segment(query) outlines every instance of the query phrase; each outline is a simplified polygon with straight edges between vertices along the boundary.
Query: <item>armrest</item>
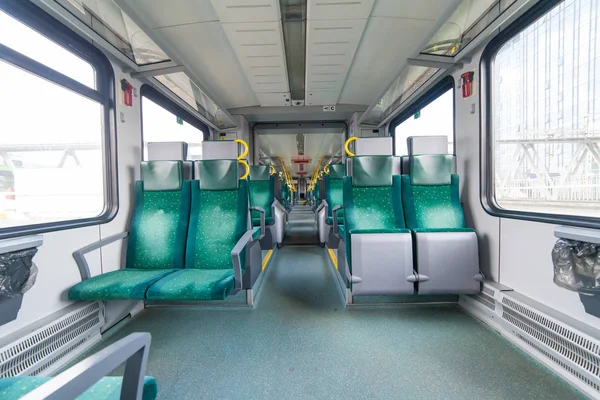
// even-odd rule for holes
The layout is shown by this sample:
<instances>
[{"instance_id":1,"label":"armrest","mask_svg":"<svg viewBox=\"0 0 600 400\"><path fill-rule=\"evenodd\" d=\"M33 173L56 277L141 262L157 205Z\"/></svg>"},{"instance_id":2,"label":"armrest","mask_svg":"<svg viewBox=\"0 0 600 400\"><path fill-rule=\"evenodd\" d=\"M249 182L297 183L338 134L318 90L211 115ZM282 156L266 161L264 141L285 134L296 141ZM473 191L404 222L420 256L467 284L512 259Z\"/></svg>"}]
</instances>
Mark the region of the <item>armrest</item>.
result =
<instances>
[{"instance_id":1,"label":"armrest","mask_svg":"<svg viewBox=\"0 0 600 400\"><path fill-rule=\"evenodd\" d=\"M278 209L286 214L288 214L287 210L286 210L280 202L276 199L275 199L272 204L272 208L273 207L277 209Z\"/></svg>"},{"instance_id":2,"label":"armrest","mask_svg":"<svg viewBox=\"0 0 600 400\"><path fill-rule=\"evenodd\" d=\"M242 278L243 272L241 266L241 259L240 255L241 253L247 245L249 243L253 241L253 230L251 229L246 231L236 244L231 252L231 255L234 268L234 274L235 284L234 289L242 289ZM264 216L263 219L264 222Z\"/></svg>"},{"instance_id":3,"label":"armrest","mask_svg":"<svg viewBox=\"0 0 600 400\"><path fill-rule=\"evenodd\" d=\"M82 281L90 278L90 273L89 266L85 258L85 254L98 249L104 246L125 238L129 236L129 232L123 232L108 237L93 243L73 252L73 256L79 269Z\"/></svg>"},{"instance_id":4,"label":"armrest","mask_svg":"<svg viewBox=\"0 0 600 400\"><path fill-rule=\"evenodd\" d=\"M260 214L260 235L259 240L263 238L266 232L266 216L265 211L263 208L256 206L252 206L248 208L251 210L258 211Z\"/></svg>"},{"instance_id":5,"label":"armrest","mask_svg":"<svg viewBox=\"0 0 600 400\"><path fill-rule=\"evenodd\" d=\"M333 232L335 236L339 239L341 239L339 232L338 222L337 215L337 211L343 209L343 205L337 205L332 209L333 225Z\"/></svg>"},{"instance_id":6,"label":"armrest","mask_svg":"<svg viewBox=\"0 0 600 400\"><path fill-rule=\"evenodd\" d=\"M141 400L145 373L151 337L150 333L133 333L93 355L80 362L24 396L21 400L49 400L72 399L77 397L101 379L125 362L125 368L121 390L120 398Z\"/></svg>"},{"instance_id":7,"label":"armrest","mask_svg":"<svg viewBox=\"0 0 600 400\"><path fill-rule=\"evenodd\" d=\"M326 200L322 200L320 205L317 208L316 212L317 214L324 208L326 209L328 206L328 204ZM327 213L327 210L326 211Z\"/></svg>"}]
</instances>

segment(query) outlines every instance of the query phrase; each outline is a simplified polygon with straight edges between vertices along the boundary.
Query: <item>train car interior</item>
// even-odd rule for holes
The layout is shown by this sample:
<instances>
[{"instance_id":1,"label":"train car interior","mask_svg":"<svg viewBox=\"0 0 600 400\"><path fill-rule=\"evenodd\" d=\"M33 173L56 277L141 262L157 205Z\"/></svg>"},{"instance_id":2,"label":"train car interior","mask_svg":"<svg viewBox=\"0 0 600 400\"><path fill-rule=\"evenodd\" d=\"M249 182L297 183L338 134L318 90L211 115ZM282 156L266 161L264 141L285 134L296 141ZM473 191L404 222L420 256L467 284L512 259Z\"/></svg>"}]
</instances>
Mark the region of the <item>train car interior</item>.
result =
<instances>
[{"instance_id":1,"label":"train car interior","mask_svg":"<svg viewBox=\"0 0 600 400\"><path fill-rule=\"evenodd\" d=\"M600 0L0 0L0 399L546 399L600 399L600 100Z\"/></svg>"}]
</instances>

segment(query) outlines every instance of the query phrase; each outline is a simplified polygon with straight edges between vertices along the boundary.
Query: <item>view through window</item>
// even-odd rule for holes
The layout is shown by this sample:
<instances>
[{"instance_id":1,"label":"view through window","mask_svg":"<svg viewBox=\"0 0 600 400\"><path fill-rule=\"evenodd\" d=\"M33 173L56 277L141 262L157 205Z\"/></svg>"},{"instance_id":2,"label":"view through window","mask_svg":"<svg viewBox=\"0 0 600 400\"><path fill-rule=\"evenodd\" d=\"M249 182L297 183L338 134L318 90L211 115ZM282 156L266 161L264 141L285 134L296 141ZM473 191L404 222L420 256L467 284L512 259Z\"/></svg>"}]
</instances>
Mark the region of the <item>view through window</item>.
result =
<instances>
[{"instance_id":1,"label":"view through window","mask_svg":"<svg viewBox=\"0 0 600 400\"><path fill-rule=\"evenodd\" d=\"M104 157L102 149L104 108L100 103L34 74L19 66L8 63L0 59L0 228L98 217L105 209ZM91 88L95 88L96 72L92 65L8 15L0 10L0 43L28 57L46 65L59 73L64 74Z\"/></svg>"},{"instance_id":2,"label":"view through window","mask_svg":"<svg viewBox=\"0 0 600 400\"><path fill-rule=\"evenodd\" d=\"M503 45L496 54L492 74L493 97L491 101L494 185L493 191L497 205L503 209L543 213L600 217L600 99L595 99L600 90L600 42L598 38L600 3L587 0L565 0Z\"/></svg>"},{"instance_id":3,"label":"view through window","mask_svg":"<svg viewBox=\"0 0 600 400\"><path fill-rule=\"evenodd\" d=\"M142 95L142 117L143 131L144 153L144 159L148 160L147 147L147 143L152 142L175 142L180 141L188 143L188 160L197 160L202 158L202 144L204 137L204 133L200 130L186 122L181 118L167 110L158 104L146 97Z\"/></svg>"},{"instance_id":4,"label":"view through window","mask_svg":"<svg viewBox=\"0 0 600 400\"><path fill-rule=\"evenodd\" d=\"M401 156L408 155L407 142L407 138L413 136L432 136L443 135L448 138L448 154L454 154L454 107L453 98L454 90L451 88L426 106L413 116L396 126L394 133L395 135L395 155Z\"/></svg>"}]
</instances>

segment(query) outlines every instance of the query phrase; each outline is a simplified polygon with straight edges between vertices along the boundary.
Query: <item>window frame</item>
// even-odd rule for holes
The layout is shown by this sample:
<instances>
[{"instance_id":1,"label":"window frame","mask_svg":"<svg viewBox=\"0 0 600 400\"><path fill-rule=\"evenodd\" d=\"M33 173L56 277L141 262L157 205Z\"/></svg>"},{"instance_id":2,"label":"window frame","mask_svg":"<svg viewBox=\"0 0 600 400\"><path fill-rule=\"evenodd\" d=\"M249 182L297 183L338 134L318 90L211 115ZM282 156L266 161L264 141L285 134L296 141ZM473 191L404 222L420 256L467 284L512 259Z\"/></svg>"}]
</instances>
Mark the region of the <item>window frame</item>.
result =
<instances>
[{"instance_id":1,"label":"window frame","mask_svg":"<svg viewBox=\"0 0 600 400\"><path fill-rule=\"evenodd\" d=\"M526 211L510 210L501 208L496 201L494 187L494 154L492 144L494 143L492 114L492 80L495 58L501 47L527 28L544 15L565 0L548 0L539 2L503 30L488 43L483 51L480 63L480 86L481 90L480 97L480 154L481 158L480 167L480 199L482 206L487 213L495 217L515 219L553 224L558 224L589 228L600 228L600 218Z\"/></svg>"},{"instance_id":2,"label":"window frame","mask_svg":"<svg viewBox=\"0 0 600 400\"><path fill-rule=\"evenodd\" d=\"M0 44L0 59L27 72L101 104L103 108L103 124L104 130L101 134L101 149L103 154L104 186L103 210L97 217L73 219L0 228L0 239L59 231L103 224L112 221L118 212L118 185L116 139L115 77L112 65L106 56L101 51L29 1L12 1L0 0L0 10L31 28L87 62L95 69L96 89L91 88L8 47Z\"/></svg>"},{"instance_id":3,"label":"window frame","mask_svg":"<svg viewBox=\"0 0 600 400\"><path fill-rule=\"evenodd\" d=\"M404 156L396 154L396 136L395 131L397 127L410 118L414 116L414 114L436 100L447 91L452 90L453 96L453 124L452 128L453 142L453 154L456 154L456 109L455 86L455 81L452 75L448 75L442 79L420 97L417 99L400 113L390 122L389 129L390 135L392 138L392 143L394 155L399 156Z\"/></svg>"},{"instance_id":4,"label":"window frame","mask_svg":"<svg viewBox=\"0 0 600 400\"><path fill-rule=\"evenodd\" d=\"M143 111L142 98L145 97L176 116L181 117L186 122L203 133L203 141L208 141L210 137L210 128L206 124L153 87L151 84L143 84L140 89L140 115L141 137L141 159L144 160L144 136Z\"/></svg>"}]
</instances>

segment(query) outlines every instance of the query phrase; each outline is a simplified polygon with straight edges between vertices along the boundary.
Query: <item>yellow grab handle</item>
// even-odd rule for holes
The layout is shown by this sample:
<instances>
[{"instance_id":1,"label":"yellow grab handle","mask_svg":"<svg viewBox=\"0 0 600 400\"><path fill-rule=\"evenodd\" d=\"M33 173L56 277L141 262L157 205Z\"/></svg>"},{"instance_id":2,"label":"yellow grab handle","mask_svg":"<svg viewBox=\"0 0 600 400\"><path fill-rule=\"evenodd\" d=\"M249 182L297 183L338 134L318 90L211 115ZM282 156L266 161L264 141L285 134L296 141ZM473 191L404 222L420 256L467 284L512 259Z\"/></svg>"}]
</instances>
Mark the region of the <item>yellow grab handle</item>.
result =
<instances>
[{"instance_id":1,"label":"yellow grab handle","mask_svg":"<svg viewBox=\"0 0 600 400\"><path fill-rule=\"evenodd\" d=\"M249 147L247 143L244 140L240 139L236 139L233 141L243 145L245 149L243 153L237 158L238 160L242 159L247 155L249 151Z\"/></svg>"},{"instance_id":2,"label":"yellow grab handle","mask_svg":"<svg viewBox=\"0 0 600 400\"><path fill-rule=\"evenodd\" d=\"M250 168L248 164L245 160L242 160L238 159L238 162L246 167L246 172L241 178L240 176L240 180L246 179L249 176L250 172Z\"/></svg>"},{"instance_id":3,"label":"yellow grab handle","mask_svg":"<svg viewBox=\"0 0 600 400\"><path fill-rule=\"evenodd\" d=\"M355 141L359 138L357 137L350 137L345 143L344 148L347 154L347 155L352 157L356 155L350 151L348 146L350 142Z\"/></svg>"},{"instance_id":4,"label":"yellow grab handle","mask_svg":"<svg viewBox=\"0 0 600 400\"><path fill-rule=\"evenodd\" d=\"M274 166L272 165L268 166L270 167L270 176L274 175L276 172L276 170Z\"/></svg>"},{"instance_id":5,"label":"yellow grab handle","mask_svg":"<svg viewBox=\"0 0 600 400\"><path fill-rule=\"evenodd\" d=\"M324 167L323 172L328 175L329 175L329 170L330 164L328 164Z\"/></svg>"}]
</instances>

